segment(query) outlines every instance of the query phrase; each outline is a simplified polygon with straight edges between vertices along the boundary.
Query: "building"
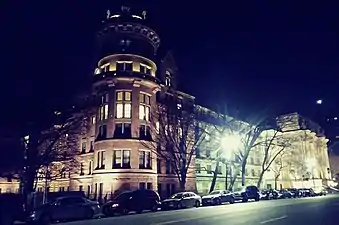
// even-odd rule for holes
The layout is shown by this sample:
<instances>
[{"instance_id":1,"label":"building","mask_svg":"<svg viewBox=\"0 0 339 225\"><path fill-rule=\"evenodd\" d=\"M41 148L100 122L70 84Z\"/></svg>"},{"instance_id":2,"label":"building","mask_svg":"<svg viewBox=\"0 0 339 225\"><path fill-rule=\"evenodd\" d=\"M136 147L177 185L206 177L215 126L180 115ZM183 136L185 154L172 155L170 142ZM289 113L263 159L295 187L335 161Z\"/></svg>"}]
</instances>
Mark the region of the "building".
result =
<instances>
[{"instance_id":1,"label":"building","mask_svg":"<svg viewBox=\"0 0 339 225\"><path fill-rule=\"evenodd\" d=\"M93 74L93 92L104 89L105 93L101 99L101 104L96 115L92 116L90 121L91 125L86 135L80 138L80 146L78 160L80 164L78 171L71 174L64 174L56 180L48 181L40 178L36 190L41 191L46 190L55 191L80 190L95 198L101 198L128 189L150 189L157 190L162 197L167 197L178 190L178 180L169 163L157 159L154 152L142 145L140 140L149 140L150 134L151 114L161 97L171 95L183 103L202 108L195 104L195 98L188 94L180 92L176 88L177 69L172 55L168 53L161 61L157 54L160 43L160 36L147 25L146 11L140 14L134 13L128 7L122 7L121 12L114 14L107 12L107 17L98 33L98 62ZM284 116L293 118L294 122L289 129L284 131L284 134L295 137L295 142L289 150L291 156L301 162L307 163L308 173L304 173L304 164L299 167L290 164L281 171L281 175L276 179L272 173L273 169L266 173L261 186L267 188L278 186L278 188L318 186L328 179L328 170L329 166L327 152L326 139L317 128L308 124L297 114L292 114ZM216 161L209 157L212 153L203 147L192 161L192 167L196 169L187 177L186 189L203 193L208 192L211 181L213 175L211 171L216 167ZM224 189L235 176L237 179L233 187L234 190L241 188L240 170L237 169L239 164L236 158L232 158L227 162L218 163L218 177L215 189ZM245 174L246 185L256 185L261 171L261 165L262 155L260 149L254 149L248 158ZM18 182L5 180L0 180L0 188L12 193L18 189ZM238 121L243 126L249 125L244 122ZM290 162L289 158L284 158L285 162Z\"/></svg>"}]
</instances>

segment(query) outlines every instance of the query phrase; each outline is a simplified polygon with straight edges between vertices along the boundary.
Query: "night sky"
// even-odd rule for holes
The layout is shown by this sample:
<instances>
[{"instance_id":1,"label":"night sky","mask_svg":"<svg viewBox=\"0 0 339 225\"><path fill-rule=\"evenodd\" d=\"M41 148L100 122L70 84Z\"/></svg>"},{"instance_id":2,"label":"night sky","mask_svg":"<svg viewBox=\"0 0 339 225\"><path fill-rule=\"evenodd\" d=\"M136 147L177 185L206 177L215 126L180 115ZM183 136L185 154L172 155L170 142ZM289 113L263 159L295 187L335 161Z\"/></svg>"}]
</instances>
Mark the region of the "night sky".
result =
<instances>
[{"instance_id":1,"label":"night sky","mask_svg":"<svg viewBox=\"0 0 339 225\"><path fill-rule=\"evenodd\" d=\"M138 5L124 1L132 9L146 9L151 27L159 33L162 40L159 56L172 49L180 71L180 89L195 96L197 103L212 107L225 106L238 109L245 113L253 113L268 109L277 113L298 111L310 117L317 109L316 100L320 98L324 99L323 110L334 115L339 112L338 84L339 78L338 15L338 5L325 3L328 1L293 1L292 5L284 1L252 1L191 1L147 1ZM41 3L51 1L12 1L1 7L0 17L1 21L1 92L2 110L1 125L9 125L18 124L34 113L40 115L54 107L61 107L67 104L71 96L88 87L95 63L95 34L108 9L120 9L121 1L88 1L61 1L57 4Z\"/></svg>"}]
</instances>

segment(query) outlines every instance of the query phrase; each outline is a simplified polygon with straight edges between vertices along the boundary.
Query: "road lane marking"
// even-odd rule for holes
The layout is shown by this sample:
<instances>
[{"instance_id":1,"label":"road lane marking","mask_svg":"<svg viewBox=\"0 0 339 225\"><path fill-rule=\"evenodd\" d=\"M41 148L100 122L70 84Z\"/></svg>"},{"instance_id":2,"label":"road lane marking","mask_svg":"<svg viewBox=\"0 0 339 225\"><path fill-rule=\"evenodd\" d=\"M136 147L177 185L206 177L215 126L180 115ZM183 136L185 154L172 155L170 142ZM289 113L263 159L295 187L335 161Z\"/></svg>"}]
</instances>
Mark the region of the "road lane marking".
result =
<instances>
[{"instance_id":1,"label":"road lane marking","mask_svg":"<svg viewBox=\"0 0 339 225\"><path fill-rule=\"evenodd\" d=\"M222 214L218 213L219 214L213 213L215 214L210 214L198 217L188 218L187 217L182 219L166 221L162 222L159 221L159 222L152 223L151 225L164 225L173 224L177 223L190 221L194 220L205 219L213 217L219 216ZM227 218L231 218L239 216L247 215L250 213L246 212L244 212L242 213L234 214L227 217Z\"/></svg>"},{"instance_id":2,"label":"road lane marking","mask_svg":"<svg viewBox=\"0 0 339 225\"><path fill-rule=\"evenodd\" d=\"M274 218L260 222L260 224L263 224L272 222L283 219L287 218L287 216L285 215L280 217Z\"/></svg>"}]
</instances>

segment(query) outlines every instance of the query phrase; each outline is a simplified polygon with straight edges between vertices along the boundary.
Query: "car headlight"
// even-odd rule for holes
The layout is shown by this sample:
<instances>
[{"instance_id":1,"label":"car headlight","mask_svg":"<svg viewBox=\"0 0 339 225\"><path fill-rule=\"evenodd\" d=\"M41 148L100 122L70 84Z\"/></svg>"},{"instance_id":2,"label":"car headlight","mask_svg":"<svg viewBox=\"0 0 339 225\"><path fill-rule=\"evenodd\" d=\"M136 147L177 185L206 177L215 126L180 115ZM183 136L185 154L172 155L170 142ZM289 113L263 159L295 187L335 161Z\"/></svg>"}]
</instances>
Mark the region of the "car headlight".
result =
<instances>
[{"instance_id":1,"label":"car headlight","mask_svg":"<svg viewBox=\"0 0 339 225\"><path fill-rule=\"evenodd\" d=\"M110 207L115 208L119 206L119 204L118 204L112 204L112 206Z\"/></svg>"},{"instance_id":2,"label":"car headlight","mask_svg":"<svg viewBox=\"0 0 339 225\"><path fill-rule=\"evenodd\" d=\"M36 216L36 212L34 211L30 214L30 218L34 218Z\"/></svg>"}]
</instances>

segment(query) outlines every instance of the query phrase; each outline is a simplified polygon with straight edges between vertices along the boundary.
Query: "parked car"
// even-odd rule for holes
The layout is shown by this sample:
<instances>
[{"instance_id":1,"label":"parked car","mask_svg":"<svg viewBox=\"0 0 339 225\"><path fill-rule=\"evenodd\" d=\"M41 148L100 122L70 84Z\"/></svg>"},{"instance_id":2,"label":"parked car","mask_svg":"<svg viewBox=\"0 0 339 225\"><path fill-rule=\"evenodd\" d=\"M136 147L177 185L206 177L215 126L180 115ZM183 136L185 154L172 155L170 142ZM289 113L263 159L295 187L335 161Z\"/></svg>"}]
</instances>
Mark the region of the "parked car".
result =
<instances>
[{"instance_id":1,"label":"parked car","mask_svg":"<svg viewBox=\"0 0 339 225\"><path fill-rule=\"evenodd\" d=\"M219 205L225 202L230 202L228 203L233 204L235 200L234 195L232 192L225 190L215 190L217 191L213 191L207 195L202 197L202 204L203 206L212 205Z\"/></svg>"},{"instance_id":2,"label":"parked car","mask_svg":"<svg viewBox=\"0 0 339 225\"><path fill-rule=\"evenodd\" d=\"M198 207L201 205L202 201L201 197L198 195L192 192L181 192L173 195L170 198L163 201L162 200L161 206L163 210L170 209L179 209L191 207Z\"/></svg>"},{"instance_id":3,"label":"parked car","mask_svg":"<svg viewBox=\"0 0 339 225\"><path fill-rule=\"evenodd\" d=\"M260 193L260 199L267 200L273 199L277 199L279 195L279 194L276 190L270 189L269 190L265 189L266 190L262 190Z\"/></svg>"},{"instance_id":4,"label":"parked car","mask_svg":"<svg viewBox=\"0 0 339 225\"><path fill-rule=\"evenodd\" d=\"M242 200L240 201L246 202L250 199L254 199L255 201L259 201L260 199L260 193L259 189L255 186L247 186L246 188L240 191L234 192L234 195L235 201Z\"/></svg>"},{"instance_id":5,"label":"parked car","mask_svg":"<svg viewBox=\"0 0 339 225\"><path fill-rule=\"evenodd\" d=\"M27 220L28 223L33 223L37 222L43 225L58 221L65 221L81 219L90 219L96 216L100 216L101 212L101 209L98 202L92 201L85 198L76 196L74 197L69 196L67 197L61 197L57 198L53 201L42 205L37 208L32 212L30 214Z\"/></svg>"},{"instance_id":6,"label":"parked car","mask_svg":"<svg viewBox=\"0 0 339 225\"><path fill-rule=\"evenodd\" d=\"M102 206L104 215L109 216L113 216L116 214L127 214L132 211L139 213L141 213L145 210L157 211L160 206L160 198L157 192L150 190L138 190L134 191L128 191L124 192L117 196L112 200Z\"/></svg>"},{"instance_id":7,"label":"parked car","mask_svg":"<svg viewBox=\"0 0 339 225\"><path fill-rule=\"evenodd\" d=\"M317 196L326 196L327 192L326 189L322 188L318 188L314 189L314 195Z\"/></svg>"},{"instance_id":8,"label":"parked car","mask_svg":"<svg viewBox=\"0 0 339 225\"><path fill-rule=\"evenodd\" d=\"M301 192L296 188L291 188L287 189L292 195L293 198L296 198L301 197Z\"/></svg>"},{"instance_id":9,"label":"parked car","mask_svg":"<svg viewBox=\"0 0 339 225\"><path fill-rule=\"evenodd\" d=\"M293 196L291 192L286 189L282 189L278 192L281 194L280 198L292 198Z\"/></svg>"},{"instance_id":10,"label":"parked car","mask_svg":"<svg viewBox=\"0 0 339 225\"><path fill-rule=\"evenodd\" d=\"M302 197L311 197L315 196L315 194L312 188L304 188L300 189L300 190L302 194Z\"/></svg>"}]
</instances>

